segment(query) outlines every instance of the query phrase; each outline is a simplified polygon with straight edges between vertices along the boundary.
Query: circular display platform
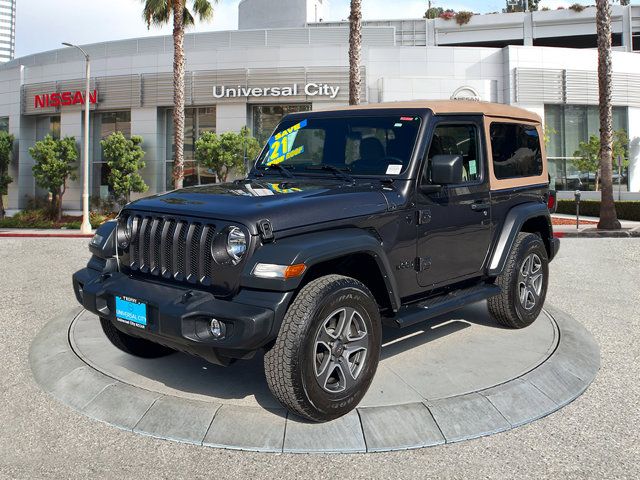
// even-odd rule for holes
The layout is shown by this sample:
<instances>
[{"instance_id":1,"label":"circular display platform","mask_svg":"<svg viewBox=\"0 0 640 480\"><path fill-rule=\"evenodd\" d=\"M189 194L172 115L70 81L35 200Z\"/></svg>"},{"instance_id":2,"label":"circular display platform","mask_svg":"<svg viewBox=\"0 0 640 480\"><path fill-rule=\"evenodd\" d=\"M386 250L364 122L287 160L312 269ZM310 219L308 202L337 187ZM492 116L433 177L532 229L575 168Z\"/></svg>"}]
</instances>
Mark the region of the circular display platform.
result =
<instances>
[{"instance_id":1,"label":"circular display platform","mask_svg":"<svg viewBox=\"0 0 640 480\"><path fill-rule=\"evenodd\" d=\"M91 417L134 432L166 439L217 447L276 452L367 452L416 448L464 440L510 429L551 413L579 396L594 378L599 366L599 348L589 333L571 317L549 306L531 326L518 331L500 327L489 316L484 302L406 329L384 329L381 363L369 391L355 410L332 422L315 425L285 411L269 392L264 375L262 354L224 368L181 353L158 359L141 359L126 354L113 347L102 332L97 316L79 309L50 321L36 337L30 351L31 368L38 383L62 402Z\"/></svg>"}]
</instances>

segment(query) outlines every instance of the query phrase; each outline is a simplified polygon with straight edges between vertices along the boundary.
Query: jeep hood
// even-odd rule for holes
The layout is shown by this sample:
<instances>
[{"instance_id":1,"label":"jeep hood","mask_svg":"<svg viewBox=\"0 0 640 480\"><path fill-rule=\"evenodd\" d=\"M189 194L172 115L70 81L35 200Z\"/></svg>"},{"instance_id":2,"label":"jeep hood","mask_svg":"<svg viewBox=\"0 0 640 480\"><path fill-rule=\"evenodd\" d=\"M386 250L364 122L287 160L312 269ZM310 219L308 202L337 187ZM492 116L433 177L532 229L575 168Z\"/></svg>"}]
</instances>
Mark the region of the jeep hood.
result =
<instances>
[{"instance_id":1,"label":"jeep hood","mask_svg":"<svg viewBox=\"0 0 640 480\"><path fill-rule=\"evenodd\" d=\"M380 183L376 181L363 183L349 184L343 181L330 181L323 179L300 179L283 181L255 180L248 179L237 182L190 187L140 199L127 205L126 210L130 210L216 219L238 222L247 226L253 234L257 234L256 225L259 220L270 219L274 232L302 226L386 212L388 204Z\"/></svg>"}]
</instances>

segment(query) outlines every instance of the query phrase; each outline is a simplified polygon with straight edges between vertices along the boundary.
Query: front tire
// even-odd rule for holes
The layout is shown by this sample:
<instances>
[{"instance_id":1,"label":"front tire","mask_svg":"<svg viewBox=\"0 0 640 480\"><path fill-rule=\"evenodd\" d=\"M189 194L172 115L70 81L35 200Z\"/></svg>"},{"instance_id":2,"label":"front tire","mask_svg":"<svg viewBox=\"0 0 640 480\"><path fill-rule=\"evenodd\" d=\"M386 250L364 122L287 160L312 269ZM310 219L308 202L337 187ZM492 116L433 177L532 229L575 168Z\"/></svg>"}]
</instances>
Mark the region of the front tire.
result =
<instances>
[{"instance_id":1,"label":"front tire","mask_svg":"<svg viewBox=\"0 0 640 480\"><path fill-rule=\"evenodd\" d=\"M547 251L541 238L536 234L520 232L517 236L507 260L504 270L496 279L496 285L500 286L502 290L501 294L488 299L488 307L490 313L498 323L511 328L523 328L532 324L539 315L541 311L545 300L549 276Z\"/></svg>"},{"instance_id":2,"label":"front tire","mask_svg":"<svg viewBox=\"0 0 640 480\"><path fill-rule=\"evenodd\" d=\"M157 358L166 356L176 352L169 348L144 339L125 334L116 328L110 320L101 317L100 320L103 331L111 343L120 350L131 355L143 358Z\"/></svg>"},{"instance_id":3,"label":"front tire","mask_svg":"<svg viewBox=\"0 0 640 480\"><path fill-rule=\"evenodd\" d=\"M268 384L273 394L286 408L303 417L315 421L327 421L340 417L355 408L367 391L377 369L381 346L381 326L379 309L372 295L365 285L353 278L336 275L328 275L314 280L303 287L288 309L274 345L265 355L265 371Z\"/></svg>"}]
</instances>

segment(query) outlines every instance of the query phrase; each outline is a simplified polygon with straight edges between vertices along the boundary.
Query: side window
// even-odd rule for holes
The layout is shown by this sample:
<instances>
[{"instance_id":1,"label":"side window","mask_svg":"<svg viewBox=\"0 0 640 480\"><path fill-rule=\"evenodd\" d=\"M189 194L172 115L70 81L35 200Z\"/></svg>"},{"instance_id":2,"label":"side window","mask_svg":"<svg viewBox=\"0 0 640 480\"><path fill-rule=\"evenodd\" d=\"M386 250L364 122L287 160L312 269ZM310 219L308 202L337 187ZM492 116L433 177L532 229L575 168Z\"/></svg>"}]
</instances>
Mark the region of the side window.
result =
<instances>
[{"instance_id":1,"label":"side window","mask_svg":"<svg viewBox=\"0 0 640 480\"><path fill-rule=\"evenodd\" d=\"M540 141L539 135L535 126L531 125L507 123L491 123L490 132L494 175L498 179L506 179L541 175L543 170Z\"/></svg>"},{"instance_id":2,"label":"side window","mask_svg":"<svg viewBox=\"0 0 640 480\"><path fill-rule=\"evenodd\" d=\"M431 161L435 155L447 154L456 155L461 155L463 158L463 169L460 184L477 182L481 177L480 173L481 169L478 140L478 127L474 124L460 124L450 125L442 124L437 126L434 132L427 157L427 166L424 172L423 179L423 183L430 183L430 169Z\"/></svg>"}]
</instances>

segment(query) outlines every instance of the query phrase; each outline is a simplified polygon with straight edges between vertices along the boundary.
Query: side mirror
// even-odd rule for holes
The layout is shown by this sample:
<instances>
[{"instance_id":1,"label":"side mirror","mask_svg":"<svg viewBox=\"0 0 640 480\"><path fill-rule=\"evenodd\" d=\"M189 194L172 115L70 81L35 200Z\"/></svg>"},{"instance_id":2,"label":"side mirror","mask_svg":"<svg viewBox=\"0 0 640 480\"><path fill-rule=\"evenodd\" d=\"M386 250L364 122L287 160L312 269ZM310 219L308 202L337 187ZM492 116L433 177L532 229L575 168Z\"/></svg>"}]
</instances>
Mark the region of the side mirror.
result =
<instances>
[{"instance_id":1,"label":"side mirror","mask_svg":"<svg viewBox=\"0 0 640 480\"><path fill-rule=\"evenodd\" d=\"M431 176L432 184L437 185L458 184L462 182L463 166L463 157L460 155L442 154L433 156L431 163Z\"/></svg>"}]
</instances>

